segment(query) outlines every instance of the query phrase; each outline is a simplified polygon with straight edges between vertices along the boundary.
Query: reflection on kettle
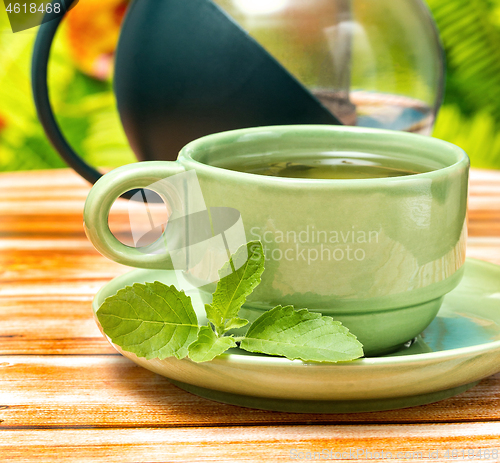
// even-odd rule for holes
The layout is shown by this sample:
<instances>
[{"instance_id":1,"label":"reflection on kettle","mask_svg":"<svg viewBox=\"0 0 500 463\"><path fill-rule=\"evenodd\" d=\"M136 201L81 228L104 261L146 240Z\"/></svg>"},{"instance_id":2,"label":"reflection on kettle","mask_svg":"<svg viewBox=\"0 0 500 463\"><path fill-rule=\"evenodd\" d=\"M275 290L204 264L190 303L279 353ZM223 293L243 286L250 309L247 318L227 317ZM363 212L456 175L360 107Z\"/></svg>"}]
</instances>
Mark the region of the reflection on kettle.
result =
<instances>
[{"instance_id":1,"label":"reflection on kettle","mask_svg":"<svg viewBox=\"0 0 500 463\"><path fill-rule=\"evenodd\" d=\"M192 140L211 133L245 127L288 124L343 124L403 130L430 134L443 92L443 66L442 51L435 26L423 0L225 0L133 0L130 5L124 21L116 54L114 85L120 116L130 144L139 160L174 160L181 147ZM34 49L32 74L34 98L40 120L51 142L66 162L90 182L95 182L101 174L82 160L69 145L58 127L49 102L47 87L47 64L53 39L62 18L41 25Z\"/></svg>"}]
</instances>

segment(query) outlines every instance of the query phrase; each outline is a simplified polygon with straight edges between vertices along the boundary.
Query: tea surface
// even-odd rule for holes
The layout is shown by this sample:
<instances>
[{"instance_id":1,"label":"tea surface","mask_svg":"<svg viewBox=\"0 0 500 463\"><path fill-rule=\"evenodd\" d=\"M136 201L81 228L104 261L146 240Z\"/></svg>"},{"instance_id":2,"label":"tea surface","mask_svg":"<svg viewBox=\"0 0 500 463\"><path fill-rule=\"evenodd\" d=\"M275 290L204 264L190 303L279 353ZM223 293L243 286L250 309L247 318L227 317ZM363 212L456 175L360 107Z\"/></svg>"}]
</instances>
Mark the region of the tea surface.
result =
<instances>
[{"instance_id":1,"label":"tea surface","mask_svg":"<svg viewBox=\"0 0 500 463\"><path fill-rule=\"evenodd\" d=\"M427 172L434 170L431 166L382 155L341 151L343 152L313 153L291 153L287 156L281 153L279 157L271 154L239 156L221 161L212 165L230 170L261 175L278 177L312 179L361 179L399 177Z\"/></svg>"}]
</instances>

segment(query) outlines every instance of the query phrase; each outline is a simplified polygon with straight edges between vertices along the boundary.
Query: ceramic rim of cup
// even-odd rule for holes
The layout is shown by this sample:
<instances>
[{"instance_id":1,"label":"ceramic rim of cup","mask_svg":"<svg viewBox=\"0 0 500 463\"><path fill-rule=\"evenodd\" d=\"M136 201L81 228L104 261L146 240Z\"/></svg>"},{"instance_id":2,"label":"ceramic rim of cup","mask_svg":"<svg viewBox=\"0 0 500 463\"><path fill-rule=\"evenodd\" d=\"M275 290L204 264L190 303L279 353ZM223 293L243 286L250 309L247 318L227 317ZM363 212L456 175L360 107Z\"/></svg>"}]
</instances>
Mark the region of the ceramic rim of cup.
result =
<instances>
[{"instance_id":1,"label":"ceramic rim of cup","mask_svg":"<svg viewBox=\"0 0 500 463\"><path fill-rule=\"evenodd\" d=\"M180 151L179 158L186 165L195 164L198 171L202 170L212 174L217 174L229 180L253 181L268 184L278 184L292 186L325 187L342 188L351 186L372 188L388 182L406 182L421 179L434 179L449 175L454 171L469 167L470 161L464 150L457 146L439 139L406 132L358 127L319 125L284 125L241 129L211 134L191 142ZM281 141L289 144L294 139L298 141L310 140L316 143L322 142L326 149L342 151L345 146L350 151L398 156L413 156L417 159L424 159L441 165L429 171L397 177L352 179L311 179L267 176L231 170L211 165L207 159L209 155L215 156L224 151L231 153L236 147L245 145L254 146Z\"/></svg>"}]
</instances>

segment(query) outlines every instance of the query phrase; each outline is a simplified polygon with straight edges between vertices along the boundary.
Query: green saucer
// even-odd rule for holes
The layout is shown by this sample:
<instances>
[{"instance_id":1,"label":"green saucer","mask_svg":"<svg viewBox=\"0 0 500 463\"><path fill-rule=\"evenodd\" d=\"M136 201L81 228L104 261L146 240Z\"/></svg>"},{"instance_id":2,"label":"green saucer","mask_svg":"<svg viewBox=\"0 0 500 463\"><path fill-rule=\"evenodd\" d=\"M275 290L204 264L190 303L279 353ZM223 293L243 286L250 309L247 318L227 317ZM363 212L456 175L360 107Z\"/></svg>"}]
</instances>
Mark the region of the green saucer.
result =
<instances>
[{"instance_id":1,"label":"green saucer","mask_svg":"<svg viewBox=\"0 0 500 463\"><path fill-rule=\"evenodd\" d=\"M468 258L465 267L464 278L457 288L447 295L437 317L421 335L398 352L382 357L364 358L350 362L333 364L311 363L248 353L235 349L209 362L196 364L188 359L145 360L114 346L116 350L139 365L168 378L171 382L188 391L211 400L253 408L291 412L342 413L376 411L409 407L434 402L463 392L484 378L500 371L500 266ZM204 305L208 297L189 284L178 271L135 270L111 281L98 292L93 303L94 314L105 298L114 294L120 289L137 282L158 281L183 289L192 298L200 323L205 323Z\"/></svg>"}]
</instances>

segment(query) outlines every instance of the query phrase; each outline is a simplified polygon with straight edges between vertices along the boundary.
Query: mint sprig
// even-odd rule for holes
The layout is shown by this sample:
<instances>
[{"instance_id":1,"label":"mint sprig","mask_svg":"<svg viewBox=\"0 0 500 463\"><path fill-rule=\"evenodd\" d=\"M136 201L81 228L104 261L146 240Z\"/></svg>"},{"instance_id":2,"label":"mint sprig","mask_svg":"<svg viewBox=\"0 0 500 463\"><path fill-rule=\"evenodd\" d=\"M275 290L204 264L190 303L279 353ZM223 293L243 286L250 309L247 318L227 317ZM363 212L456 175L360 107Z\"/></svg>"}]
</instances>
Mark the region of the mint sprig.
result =
<instances>
[{"instance_id":1,"label":"mint sprig","mask_svg":"<svg viewBox=\"0 0 500 463\"><path fill-rule=\"evenodd\" d=\"M231 329L240 328L248 324L248 320L237 317L239 312L248 295L250 295L255 288L261 281L261 275L264 270L264 255L262 244L258 241L254 241L240 247L235 254L231 256L229 261L219 271L220 280L217 285L216 290L213 294L213 299L211 304L206 304L205 308L208 320L211 322L219 336L224 334Z\"/></svg>"},{"instance_id":2,"label":"mint sprig","mask_svg":"<svg viewBox=\"0 0 500 463\"><path fill-rule=\"evenodd\" d=\"M184 292L158 282L133 285L120 290L117 294L106 299L97 312L97 316L106 335L116 344L126 351L132 352L140 357L162 359L173 356L179 359L187 357L196 362L206 362L237 346L244 350L306 361L327 362L349 361L363 356L362 344L341 323L321 314L310 312L306 309L295 310L292 306L278 307L266 312L251 324L245 336L237 337L227 333L232 329L244 327L249 321L238 316L240 310L246 299L261 281L265 260L262 243L255 241L242 246L219 271L220 278L211 304L206 304L205 308L209 324L200 328L191 300Z\"/></svg>"}]
</instances>

